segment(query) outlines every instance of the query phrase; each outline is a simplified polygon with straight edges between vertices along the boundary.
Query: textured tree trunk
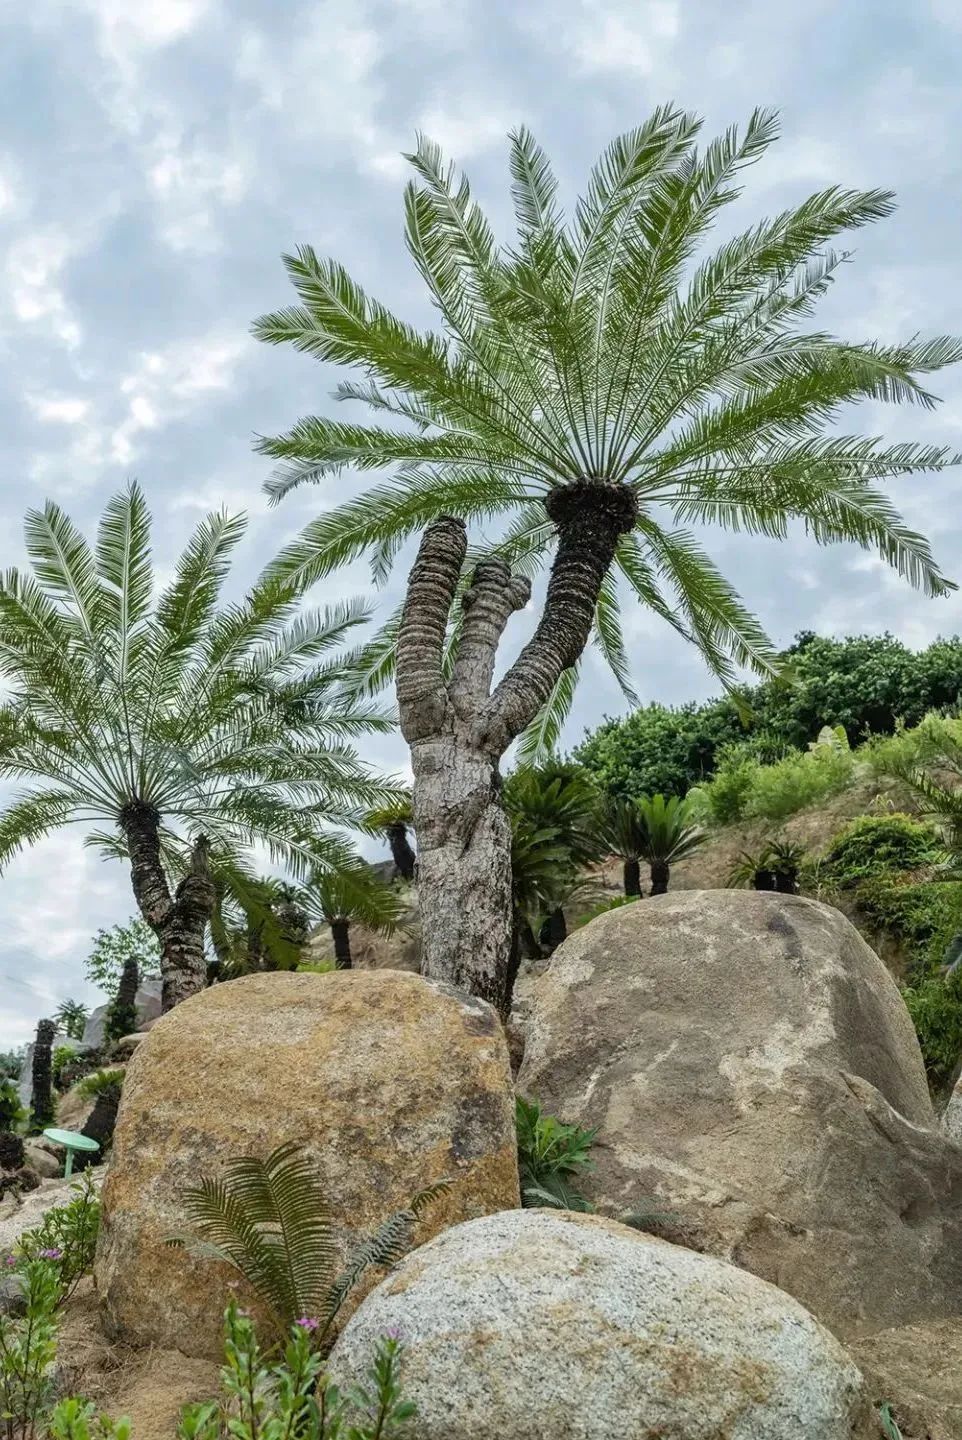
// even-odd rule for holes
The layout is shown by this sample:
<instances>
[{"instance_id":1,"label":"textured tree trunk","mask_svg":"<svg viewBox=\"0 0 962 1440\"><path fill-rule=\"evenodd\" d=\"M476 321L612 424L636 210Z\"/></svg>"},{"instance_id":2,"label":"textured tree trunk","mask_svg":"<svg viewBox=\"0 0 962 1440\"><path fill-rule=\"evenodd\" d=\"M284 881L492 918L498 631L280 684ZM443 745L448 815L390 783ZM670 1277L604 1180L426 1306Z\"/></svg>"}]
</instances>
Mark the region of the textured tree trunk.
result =
<instances>
[{"instance_id":1,"label":"textured tree trunk","mask_svg":"<svg viewBox=\"0 0 962 1440\"><path fill-rule=\"evenodd\" d=\"M75 1170L81 1170L101 1159L110 1147L115 1129L121 1095L121 1088L119 1084L102 1091L97 1096L94 1107L81 1131L83 1135L97 1142L100 1148L99 1152L78 1152L75 1158L74 1166Z\"/></svg>"},{"instance_id":2,"label":"textured tree trunk","mask_svg":"<svg viewBox=\"0 0 962 1440\"><path fill-rule=\"evenodd\" d=\"M208 840L202 835L193 844L190 871L171 895L160 853L160 815L153 807L133 801L121 813L120 824L126 840L130 857L133 890L144 918L158 936L161 948L162 1008L165 1013L178 1003L205 988L207 981L207 965L204 943L206 927L214 911L216 892L210 873Z\"/></svg>"},{"instance_id":3,"label":"textured tree trunk","mask_svg":"<svg viewBox=\"0 0 962 1440\"><path fill-rule=\"evenodd\" d=\"M38 1133L52 1124L54 1117L54 1108L52 1082L52 1047L56 1032L56 1025L52 1020L44 1019L38 1023L33 1051L31 1082L31 1132Z\"/></svg>"},{"instance_id":4,"label":"textured tree trunk","mask_svg":"<svg viewBox=\"0 0 962 1440\"><path fill-rule=\"evenodd\" d=\"M117 992L108 1009L104 1024L104 1039L109 1045L137 1030L136 998L140 982L138 961L131 955L125 961Z\"/></svg>"},{"instance_id":5,"label":"textured tree trunk","mask_svg":"<svg viewBox=\"0 0 962 1440\"><path fill-rule=\"evenodd\" d=\"M409 882L415 877L416 855L408 840L406 823L398 821L388 826L386 833L396 871L402 879Z\"/></svg>"},{"instance_id":6,"label":"textured tree trunk","mask_svg":"<svg viewBox=\"0 0 962 1440\"><path fill-rule=\"evenodd\" d=\"M670 875L670 867L667 861L661 860L652 860L650 864L651 888L651 896L667 893Z\"/></svg>"},{"instance_id":7,"label":"textured tree trunk","mask_svg":"<svg viewBox=\"0 0 962 1440\"><path fill-rule=\"evenodd\" d=\"M340 970L353 968L353 961L350 938L350 922L342 917L329 922L333 940L335 967Z\"/></svg>"},{"instance_id":8,"label":"textured tree trunk","mask_svg":"<svg viewBox=\"0 0 962 1440\"><path fill-rule=\"evenodd\" d=\"M636 857L623 861L623 886L625 897L641 897L642 893L640 881L640 862Z\"/></svg>"},{"instance_id":9,"label":"textured tree trunk","mask_svg":"<svg viewBox=\"0 0 962 1440\"><path fill-rule=\"evenodd\" d=\"M766 869L760 869L755 872L753 883L753 888L757 891L775 891L775 876L773 871Z\"/></svg>"},{"instance_id":10,"label":"textured tree trunk","mask_svg":"<svg viewBox=\"0 0 962 1440\"><path fill-rule=\"evenodd\" d=\"M775 892L794 895L798 893L798 876L796 871L773 871Z\"/></svg>"},{"instance_id":11,"label":"textured tree trunk","mask_svg":"<svg viewBox=\"0 0 962 1440\"><path fill-rule=\"evenodd\" d=\"M497 648L511 615L529 601L531 585L496 558L478 563L462 601L463 618L450 677L444 666L446 630L467 549L465 527L459 519L441 518L426 530L410 577L398 640L397 689L402 732L412 751L414 827L418 838L417 873L423 937L422 972L489 1000L506 1018L511 1004L512 939L511 828L500 798L499 758L537 715L565 670L577 661L589 637L598 595L621 534L633 526L637 504L630 489L578 483L550 492L545 505L557 531L558 544L541 619L533 637L492 692Z\"/></svg>"}]
</instances>

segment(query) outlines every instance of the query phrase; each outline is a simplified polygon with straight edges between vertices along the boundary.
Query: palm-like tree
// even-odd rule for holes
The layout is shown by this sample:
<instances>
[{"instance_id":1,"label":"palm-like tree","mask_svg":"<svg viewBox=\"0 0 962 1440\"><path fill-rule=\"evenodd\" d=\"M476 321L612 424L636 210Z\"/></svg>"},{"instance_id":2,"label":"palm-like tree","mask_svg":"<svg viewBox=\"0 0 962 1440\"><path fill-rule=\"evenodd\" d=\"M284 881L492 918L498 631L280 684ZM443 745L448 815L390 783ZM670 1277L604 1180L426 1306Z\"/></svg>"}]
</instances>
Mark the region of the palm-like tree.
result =
<instances>
[{"instance_id":1,"label":"palm-like tree","mask_svg":"<svg viewBox=\"0 0 962 1440\"><path fill-rule=\"evenodd\" d=\"M640 797L636 803L638 812L644 831L644 844L642 855L649 865L651 881L651 895L665 894L668 889L671 864L693 853L704 843L707 837L705 831L691 821L692 809L687 801L676 796L668 798L661 794Z\"/></svg>"},{"instance_id":2,"label":"palm-like tree","mask_svg":"<svg viewBox=\"0 0 962 1440\"><path fill-rule=\"evenodd\" d=\"M308 913L329 926L333 942L336 969L352 969L351 928L354 923L380 934L391 935L396 931L404 916L404 901L396 890L379 879L372 869L357 857L353 862L336 869L318 873L304 889L301 902Z\"/></svg>"},{"instance_id":3,"label":"palm-like tree","mask_svg":"<svg viewBox=\"0 0 962 1440\"><path fill-rule=\"evenodd\" d=\"M369 703L348 701L341 690L352 655L331 653L368 612L353 601L319 613L300 610L298 589L265 573L242 600L217 608L231 553L243 534L244 519L213 514L201 523L175 567L173 578L154 603L149 514L141 490L134 485L108 502L93 547L54 503L28 513L24 530L33 573L10 570L0 579L0 668L9 690L0 712L0 774L26 786L0 816L0 867L50 831L75 823L84 829L87 842L129 860L133 890L143 916L159 938L165 1009L205 984L204 935L216 901L210 864L239 865L255 842L302 875L341 857L344 843L321 829L325 822L354 823L369 807L390 801L393 786L371 776L347 740L391 722Z\"/></svg>"},{"instance_id":4,"label":"palm-like tree","mask_svg":"<svg viewBox=\"0 0 962 1440\"><path fill-rule=\"evenodd\" d=\"M414 879L416 863L416 854L409 841L408 830L414 825L410 794L405 794L393 804L371 812L366 819L369 828L383 833L388 842L396 871L399 877L408 883Z\"/></svg>"},{"instance_id":5,"label":"palm-like tree","mask_svg":"<svg viewBox=\"0 0 962 1440\"><path fill-rule=\"evenodd\" d=\"M86 1006L80 1002L70 999L66 999L61 1003L56 1012L55 1017L59 1027L69 1038L81 1040L89 1012Z\"/></svg>"},{"instance_id":6,"label":"palm-like tree","mask_svg":"<svg viewBox=\"0 0 962 1440\"><path fill-rule=\"evenodd\" d=\"M833 238L890 214L890 193L829 188L733 237L697 265L692 257L717 216L738 194L738 177L777 137L773 115L756 110L742 137L733 129L698 151L696 118L666 106L607 147L569 224L561 214L551 163L525 129L511 136L510 163L518 235L513 248L501 250L467 183L426 139L419 143L405 200L407 246L439 312L439 330L420 333L365 294L342 266L304 247L285 261L301 303L258 320L256 336L359 371L336 396L373 407L382 424L309 416L259 447L282 463L269 488L274 497L347 468L393 470L392 478L316 518L270 571L281 580L316 578L368 551L380 580L407 538L424 530L403 606L365 653L366 675L375 684L389 673L395 651L401 728L411 747L426 971L501 1003L510 944L510 828L499 801L498 760L522 733L529 751L550 747L572 698L580 658L592 635L628 694L633 693L618 609L622 594L652 609L697 647L726 683L740 664L770 672L776 658L765 634L687 528L703 522L783 539L797 519L819 543L850 541L876 551L911 583L939 595L948 588L923 538L906 527L877 482L955 463L943 446L878 441L840 432L835 419L859 399L933 405L924 377L962 356L962 344L946 337L894 345L852 343L801 327L846 256L830 249ZM493 685L496 653L509 619L529 600L531 575L550 562L546 595L533 636ZM488 537L469 551L468 522L488 526Z\"/></svg>"},{"instance_id":7,"label":"palm-like tree","mask_svg":"<svg viewBox=\"0 0 962 1440\"><path fill-rule=\"evenodd\" d=\"M542 889L540 899L546 904L539 937L551 952L567 937L567 928L563 903L578 886L575 879L582 868L600 857L602 848L598 832L601 798L594 784L581 768L573 764L550 761L540 767L522 766L505 781L504 800L512 825L512 854L516 853L521 829L529 837L538 835L551 837L550 849L561 847L565 863L554 866L549 889ZM513 892L518 897L517 865L512 860Z\"/></svg>"},{"instance_id":8,"label":"palm-like tree","mask_svg":"<svg viewBox=\"0 0 962 1440\"><path fill-rule=\"evenodd\" d=\"M644 822L635 801L615 798L609 804L603 823L602 836L611 854L621 859L623 863L623 886L625 897L640 898L643 894L640 881L640 861L644 854L647 834Z\"/></svg>"}]
</instances>

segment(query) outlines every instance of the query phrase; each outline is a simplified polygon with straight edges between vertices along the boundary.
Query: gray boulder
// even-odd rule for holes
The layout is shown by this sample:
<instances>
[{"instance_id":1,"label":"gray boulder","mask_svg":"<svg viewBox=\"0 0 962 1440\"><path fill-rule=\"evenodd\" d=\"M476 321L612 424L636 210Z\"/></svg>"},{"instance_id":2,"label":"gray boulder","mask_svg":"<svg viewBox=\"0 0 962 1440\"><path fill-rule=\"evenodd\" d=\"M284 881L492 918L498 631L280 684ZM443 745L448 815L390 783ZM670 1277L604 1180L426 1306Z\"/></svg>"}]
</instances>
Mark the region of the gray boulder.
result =
<instances>
[{"instance_id":1,"label":"gray boulder","mask_svg":"<svg viewBox=\"0 0 962 1440\"><path fill-rule=\"evenodd\" d=\"M639 1440L642 1435L676 1440L847 1440L875 1434L859 1373L836 1340L790 1296L734 1267L591 1215L531 1210L506 1212L458 1225L409 1255L367 1299L345 1327L331 1358L332 1379L342 1387L363 1382L378 1337L395 1328L404 1342L404 1395L416 1404L418 1440Z\"/></svg>"},{"instance_id":2,"label":"gray boulder","mask_svg":"<svg viewBox=\"0 0 962 1440\"><path fill-rule=\"evenodd\" d=\"M679 1216L689 1244L744 1266L790 1292L839 1333L849 1334L962 1312L962 1150L937 1131L916 1036L898 989L881 961L838 910L800 898L740 891L692 891L652 898L603 915L565 941L534 988L519 1088L564 1120L599 1128L595 1171L584 1188L598 1207L615 1214L654 1208Z\"/></svg>"},{"instance_id":3,"label":"gray boulder","mask_svg":"<svg viewBox=\"0 0 962 1440\"><path fill-rule=\"evenodd\" d=\"M139 1028L159 1018L161 1013L161 997L162 981L158 979L145 979L138 989L136 997L136 1008ZM104 1030L109 1004L105 1004L95 1008L86 1021L82 1040L83 1046L89 1049L98 1049L104 1044Z\"/></svg>"}]
</instances>

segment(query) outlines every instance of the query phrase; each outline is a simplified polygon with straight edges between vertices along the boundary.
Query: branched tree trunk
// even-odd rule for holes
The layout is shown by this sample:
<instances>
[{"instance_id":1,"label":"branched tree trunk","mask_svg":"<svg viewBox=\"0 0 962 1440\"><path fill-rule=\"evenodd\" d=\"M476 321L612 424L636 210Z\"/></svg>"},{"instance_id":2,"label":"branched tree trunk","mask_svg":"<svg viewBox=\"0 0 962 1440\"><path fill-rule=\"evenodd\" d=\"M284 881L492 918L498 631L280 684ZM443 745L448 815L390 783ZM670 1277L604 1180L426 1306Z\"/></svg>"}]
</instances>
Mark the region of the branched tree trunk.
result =
<instances>
[{"instance_id":1,"label":"branched tree trunk","mask_svg":"<svg viewBox=\"0 0 962 1440\"><path fill-rule=\"evenodd\" d=\"M641 897L642 893L640 881L640 862L636 857L623 861L623 889L626 897Z\"/></svg>"},{"instance_id":2,"label":"branched tree trunk","mask_svg":"<svg viewBox=\"0 0 962 1440\"><path fill-rule=\"evenodd\" d=\"M335 963L335 967L340 970L353 968L353 962L350 939L350 929L349 920L339 918L329 922L333 940Z\"/></svg>"},{"instance_id":3,"label":"branched tree trunk","mask_svg":"<svg viewBox=\"0 0 962 1440\"><path fill-rule=\"evenodd\" d=\"M198 837L193 846L190 871L171 894L161 857L160 842L160 816L154 808L144 804L130 803L121 814L120 824L126 840L130 857L133 890L144 918L158 936L161 948L162 1008L164 1012L204 988L207 982L207 967L204 945L206 927L214 911L216 894L209 867L209 843L205 836Z\"/></svg>"},{"instance_id":4,"label":"branched tree trunk","mask_svg":"<svg viewBox=\"0 0 962 1440\"><path fill-rule=\"evenodd\" d=\"M400 820L387 826L386 834L396 870L403 880L410 881L414 878L416 861L416 856L407 836L407 825Z\"/></svg>"},{"instance_id":5,"label":"branched tree trunk","mask_svg":"<svg viewBox=\"0 0 962 1440\"><path fill-rule=\"evenodd\" d=\"M551 492L546 504L559 538L542 617L534 635L492 693L496 653L509 618L530 598L530 584L497 558L483 561L476 568L462 602L464 614L451 676L445 676L443 661L446 628L467 548L464 523L449 517L434 522L425 533L409 581L398 642L397 689L402 732L411 747L414 824L418 839L418 879L423 935L422 972L487 999L506 1017L509 1010L512 939L510 824L500 797L499 758L535 717L565 670L577 661L589 637L598 595L621 535L633 525L637 503L629 488L579 483Z\"/></svg>"},{"instance_id":6,"label":"branched tree trunk","mask_svg":"<svg viewBox=\"0 0 962 1440\"><path fill-rule=\"evenodd\" d=\"M38 1023L33 1051L31 1085L31 1130L36 1134L52 1124L54 1117L52 1078L52 1047L56 1032L56 1025L52 1020L44 1019Z\"/></svg>"}]
</instances>

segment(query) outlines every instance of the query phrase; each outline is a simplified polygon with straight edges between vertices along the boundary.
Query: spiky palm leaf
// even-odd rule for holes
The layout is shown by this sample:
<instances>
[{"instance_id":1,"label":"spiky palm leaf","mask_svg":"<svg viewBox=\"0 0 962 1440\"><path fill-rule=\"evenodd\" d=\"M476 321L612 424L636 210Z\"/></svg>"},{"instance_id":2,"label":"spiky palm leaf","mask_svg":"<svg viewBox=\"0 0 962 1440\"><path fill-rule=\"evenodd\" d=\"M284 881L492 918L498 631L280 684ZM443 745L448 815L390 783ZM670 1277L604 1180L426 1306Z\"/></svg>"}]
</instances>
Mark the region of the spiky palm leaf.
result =
<instances>
[{"instance_id":1,"label":"spiky palm leaf","mask_svg":"<svg viewBox=\"0 0 962 1440\"><path fill-rule=\"evenodd\" d=\"M0 581L0 669L9 690L0 712L0 776L27 786L0 815L0 865L53 829L76 823L109 855L124 855L125 843L115 827L133 801L159 815L167 859L203 832L224 864L242 868L249 846L264 845L274 860L301 874L342 857L342 843L326 829L328 822L353 824L373 805L389 803L398 791L363 765L349 741L356 735L389 728L392 720L369 702L349 700L343 687L356 653L339 647L370 614L357 600L305 612L297 590L265 572L240 602L218 605L230 558L244 531L243 518L212 514L197 527L166 588L153 601L149 513L140 487L132 485L108 503L93 547L53 502L26 515L26 538L33 573L9 570Z\"/></svg>"},{"instance_id":2,"label":"spiky palm leaf","mask_svg":"<svg viewBox=\"0 0 962 1440\"><path fill-rule=\"evenodd\" d=\"M660 794L641 796L636 803L644 829L643 857L650 863L661 861L670 864L692 853L706 841L706 832L691 820L692 808L687 801L676 796L666 797Z\"/></svg>"},{"instance_id":3,"label":"spiky palm leaf","mask_svg":"<svg viewBox=\"0 0 962 1440\"><path fill-rule=\"evenodd\" d=\"M906 526L878 484L886 478L945 468L958 459L944 447L837 434L836 420L860 400L934 405L926 377L962 357L962 343L947 336L895 345L846 341L804 326L847 255L830 248L835 238L890 214L891 193L830 188L735 235L697 264L694 253L722 209L739 196L740 173L760 159L778 135L775 116L757 109L741 136L733 127L699 151L697 118L667 105L606 148L569 223L562 216L550 162L526 129L510 136L510 163L517 235L513 249L500 249L467 184L429 140L420 139L405 200L407 246L440 315L440 330L421 334L364 293L342 266L304 247L284 259L300 303L257 321L256 336L356 370L365 378L339 386L337 399L373 408L380 424L307 416L288 433L261 440L259 449L281 462L269 489L274 499L347 468L392 470L392 478L315 519L270 570L279 580L306 583L367 552L381 581L405 539L447 513L487 530L466 563L493 549L530 574L550 560L556 534L542 503L553 490L581 480L631 488L637 502L637 524L622 540L596 604L595 640L627 694L631 680L618 607L625 595L652 609L700 649L712 670L729 685L739 664L766 673L777 661L765 634L686 527L705 523L783 539L797 519L820 545L845 540L876 551L909 582L937 595L949 588L924 539ZM576 678L568 671L529 738L528 755L553 742ZM391 673L396 614L368 652L371 683Z\"/></svg>"},{"instance_id":4,"label":"spiky palm leaf","mask_svg":"<svg viewBox=\"0 0 962 1440\"><path fill-rule=\"evenodd\" d=\"M348 858L338 869L316 873L300 893L300 902L315 921L322 920L329 925L338 921L357 923L386 936L393 934L402 920L405 912L405 901L396 889L382 881L368 864L356 855Z\"/></svg>"},{"instance_id":5,"label":"spiky palm leaf","mask_svg":"<svg viewBox=\"0 0 962 1440\"><path fill-rule=\"evenodd\" d=\"M354 1248L344 1269L338 1272L335 1229L315 1161L294 1141L277 1148L264 1160L244 1156L227 1162L221 1178L204 1180L183 1192L184 1207L198 1234L169 1237L169 1245L188 1248L199 1257L223 1261L240 1273L269 1310L279 1340L288 1334L295 1319L308 1317L317 1322L315 1341L321 1345L348 1294L369 1268L397 1263L408 1247L414 1227L429 1206L450 1186L445 1180L418 1193L406 1208L389 1217L375 1233Z\"/></svg>"}]
</instances>

